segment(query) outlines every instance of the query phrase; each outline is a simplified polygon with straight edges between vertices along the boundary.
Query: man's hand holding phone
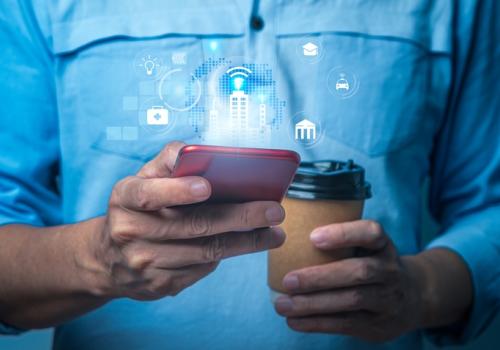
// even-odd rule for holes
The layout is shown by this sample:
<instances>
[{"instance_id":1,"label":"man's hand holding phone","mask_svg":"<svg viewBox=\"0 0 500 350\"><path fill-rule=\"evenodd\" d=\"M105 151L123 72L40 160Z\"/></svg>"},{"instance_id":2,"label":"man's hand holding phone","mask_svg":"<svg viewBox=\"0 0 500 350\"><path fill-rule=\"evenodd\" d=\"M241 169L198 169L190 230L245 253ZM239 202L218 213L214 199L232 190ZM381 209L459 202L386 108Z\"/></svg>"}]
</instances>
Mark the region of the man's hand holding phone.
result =
<instances>
[{"instance_id":1,"label":"man's hand holding phone","mask_svg":"<svg viewBox=\"0 0 500 350\"><path fill-rule=\"evenodd\" d=\"M170 143L159 155L144 166L137 175L123 179L113 189L107 215L103 218L96 219L96 224L100 227L98 239L90 240L92 259L88 267L93 273L96 293L104 297L128 297L141 300L150 300L176 294L207 275L215 269L221 259L278 247L284 242L285 234L278 226L284 219L285 213L279 203L270 201L252 202L237 204L202 204L211 194L210 182L201 177L192 176L171 178L173 167L182 143Z\"/></svg>"}]
</instances>

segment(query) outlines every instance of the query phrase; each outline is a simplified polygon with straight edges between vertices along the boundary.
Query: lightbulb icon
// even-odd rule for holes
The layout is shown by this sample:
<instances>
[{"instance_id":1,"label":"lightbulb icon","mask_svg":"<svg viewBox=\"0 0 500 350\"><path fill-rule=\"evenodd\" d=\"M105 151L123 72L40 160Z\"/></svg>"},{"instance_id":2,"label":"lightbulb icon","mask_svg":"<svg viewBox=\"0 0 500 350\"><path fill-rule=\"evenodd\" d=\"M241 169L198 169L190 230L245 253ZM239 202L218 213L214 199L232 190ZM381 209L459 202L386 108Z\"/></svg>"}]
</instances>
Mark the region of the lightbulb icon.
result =
<instances>
[{"instance_id":1,"label":"lightbulb icon","mask_svg":"<svg viewBox=\"0 0 500 350\"><path fill-rule=\"evenodd\" d=\"M148 54L144 56L143 56L140 62L139 62L138 66L144 69L145 71L147 76L151 76L155 74L155 70L157 71L161 66L161 62L159 58Z\"/></svg>"},{"instance_id":2,"label":"lightbulb icon","mask_svg":"<svg viewBox=\"0 0 500 350\"><path fill-rule=\"evenodd\" d=\"M148 60L144 62L144 66L146 70L146 74L148 75L152 75L155 67L155 65L154 61L150 60Z\"/></svg>"}]
</instances>

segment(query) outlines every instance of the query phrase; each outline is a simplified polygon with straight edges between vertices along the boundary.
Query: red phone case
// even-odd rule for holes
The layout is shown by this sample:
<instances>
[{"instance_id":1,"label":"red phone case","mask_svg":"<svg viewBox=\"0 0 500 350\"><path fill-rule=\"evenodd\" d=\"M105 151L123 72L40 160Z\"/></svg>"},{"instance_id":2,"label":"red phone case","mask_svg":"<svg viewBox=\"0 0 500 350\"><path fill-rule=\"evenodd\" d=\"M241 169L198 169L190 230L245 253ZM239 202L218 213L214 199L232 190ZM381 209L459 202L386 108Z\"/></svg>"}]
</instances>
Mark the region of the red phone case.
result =
<instances>
[{"instance_id":1,"label":"red phone case","mask_svg":"<svg viewBox=\"0 0 500 350\"><path fill-rule=\"evenodd\" d=\"M201 176L207 179L212 187L212 194L208 201L212 202L242 202L264 200L281 201L286 193L300 162L300 155L293 151L285 150L250 148L242 148L200 145L189 145L182 148L179 153L173 172L173 177L192 176Z\"/></svg>"}]
</instances>

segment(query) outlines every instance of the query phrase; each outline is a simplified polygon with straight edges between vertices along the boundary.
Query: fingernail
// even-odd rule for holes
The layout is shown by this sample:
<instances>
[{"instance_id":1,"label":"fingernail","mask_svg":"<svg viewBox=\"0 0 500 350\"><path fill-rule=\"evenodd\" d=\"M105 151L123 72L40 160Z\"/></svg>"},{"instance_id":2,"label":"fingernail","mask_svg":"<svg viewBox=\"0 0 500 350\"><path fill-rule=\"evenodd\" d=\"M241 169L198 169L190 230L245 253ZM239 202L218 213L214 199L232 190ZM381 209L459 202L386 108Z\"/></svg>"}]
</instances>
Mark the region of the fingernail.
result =
<instances>
[{"instance_id":1,"label":"fingernail","mask_svg":"<svg viewBox=\"0 0 500 350\"><path fill-rule=\"evenodd\" d=\"M279 246L284 243L285 239L286 239L286 235L284 231L284 230L279 227L274 227L273 229L272 227L273 233L273 242L277 242L275 246Z\"/></svg>"},{"instance_id":2,"label":"fingernail","mask_svg":"<svg viewBox=\"0 0 500 350\"><path fill-rule=\"evenodd\" d=\"M315 230L311 233L310 238L310 239L313 243L318 244L320 244L324 242L326 237L325 236L324 232L320 230Z\"/></svg>"},{"instance_id":3,"label":"fingernail","mask_svg":"<svg viewBox=\"0 0 500 350\"><path fill-rule=\"evenodd\" d=\"M283 281L283 285L286 289L290 290L294 290L299 288L299 280L297 276L295 275L288 275L287 277L286 275Z\"/></svg>"},{"instance_id":4,"label":"fingernail","mask_svg":"<svg viewBox=\"0 0 500 350\"><path fill-rule=\"evenodd\" d=\"M277 311L281 313L285 313L291 311L293 308L293 304L291 298L287 297L279 297L275 302L275 307Z\"/></svg>"},{"instance_id":5,"label":"fingernail","mask_svg":"<svg viewBox=\"0 0 500 350\"><path fill-rule=\"evenodd\" d=\"M265 213L266 218L271 225L275 225L279 224L283 221L284 217L284 211L281 206L274 206L269 208L268 208Z\"/></svg>"},{"instance_id":6,"label":"fingernail","mask_svg":"<svg viewBox=\"0 0 500 350\"><path fill-rule=\"evenodd\" d=\"M191 192L194 196L199 197L205 197L209 195L209 191L208 187L205 182L201 181L196 181L191 184Z\"/></svg>"}]
</instances>

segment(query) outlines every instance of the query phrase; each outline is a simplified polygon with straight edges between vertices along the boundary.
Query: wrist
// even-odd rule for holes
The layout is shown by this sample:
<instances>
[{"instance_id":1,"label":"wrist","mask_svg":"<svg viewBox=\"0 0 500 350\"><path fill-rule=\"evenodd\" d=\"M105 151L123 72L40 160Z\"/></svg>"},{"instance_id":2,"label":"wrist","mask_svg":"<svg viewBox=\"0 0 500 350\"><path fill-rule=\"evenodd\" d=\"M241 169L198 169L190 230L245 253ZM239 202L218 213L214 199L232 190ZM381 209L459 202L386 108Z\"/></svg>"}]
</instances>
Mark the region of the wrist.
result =
<instances>
[{"instance_id":1,"label":"wrist","mask_svg":"<svg viewBox=\"0 0 500 350\"><path fill-rule=\"evenodd\" d=\"M434 303L435 287L433 284L432 271L427 260L420 254L415 255L410 255L401 257L402 263L407 273L409 280L409 296L410 312L409 317L412 319L410 328L413 330L416 329L427 328L432 322L432 311Z\"/></svg>"},{"instance_id":2,"label":"wrist","mask_svg":"<svg viewBox=\"0 0 500 350\"><path fill-rule=\"evenodd\" d=\"M111 276L105 260L106 255L105 250L106 242L102 239L105 222L105 217L98 217L84 222L78 223L79 239L76 244L76 248L74 252L74 261L79 278L85 293L98 298L107 299L113 298Z\"/></svg>"}]
</instances>

